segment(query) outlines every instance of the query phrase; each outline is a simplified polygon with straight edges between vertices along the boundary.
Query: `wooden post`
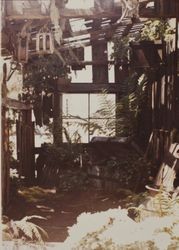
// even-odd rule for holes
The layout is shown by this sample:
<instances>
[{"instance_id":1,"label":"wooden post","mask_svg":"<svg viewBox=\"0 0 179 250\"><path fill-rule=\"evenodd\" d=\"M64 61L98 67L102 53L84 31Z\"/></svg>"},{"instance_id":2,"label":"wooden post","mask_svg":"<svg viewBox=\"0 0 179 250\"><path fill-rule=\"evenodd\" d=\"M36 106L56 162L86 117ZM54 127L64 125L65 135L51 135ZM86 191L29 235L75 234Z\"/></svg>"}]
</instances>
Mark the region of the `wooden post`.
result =
<instances>
[{"instance_id":1,"label":"wooden post","mask_svg":"<svg viewBox=\"0 0 179 250\"><path fill-rule=\"evenodd\" d=\"M126 79L129 75L128 69L128 65L124 65L118 66L120 65L115 65L115 73L114 71L115 76L115 80L116 84L118 84L126 80ZM119 110L117 107L116 112L116 136L119 136L120 134L119 126L117 126L118 120L121 115ZM116 105L118 105L118 104L121 100L121 94L117 93L116 94ZM125 92L124 94L126 94Z\"/></svg>"},{"instance_id":2,"label":"wooden post","mask_svg":"<svg viewBox=\"0 0 179 250\"><path fill-rule=\"evenodd\" d=\"M108 82L108 66L107 64L105 65L94 65L92 66L93 78L93 83L101 83ZM93 43L92 48L92 60L97 61L103 58L104 61L108 61L107 54L107 42L102 44L97 43Z\"/></svg>"},{"instance_id":3,"label":"wooden post","mask_svg":"<svg viewBox=\"0 0 179 250\"><path fill-rule=\"evenodd\" d=\"M101 44L93 42L92 49L92 60L95 61L100 61L102 58L104 62L107 62L108 60L108 55L107 42L101 43ZM108 66L107 64L105 65L94 65L92 66L93 78L93 83L102 83L107 82L108 84ZM101 25L101 20L99 19L100 20L94 20L93 22L93 26L91 27L95 30L98 29ZM91 33L91 39L93 39L93 35Z\"/></svg>"},{"instance_id":4,"label":"wooden post","mask_svg":"<svg viewBox=\"0 0 179 250\"><path fill-rule=\"evenodd\" d=\"M175 61L175 82L174 89L175 101L174 106L175 104L174 111L174 123L175 127L179 132L179 83L178 85L179 81L179 48L178 44L179 38L179 14L178 15L178 17L176 19L176 42ZM178 13L179 13L179 10L178 9Z\"/></svg>"},{"instance_id":5,"label":"wooden post","mask_svg":"<svg viewBox=\"0 0 179 250\"><path fill-rule=\"evenodd\" d=\"M59 145L63 142L63 135L62 112L62 94L57 91L55 91L54 94L54 105L53 110L54 114L53 125L53 132L54 144L58 146Z\"/></svg>"},{"instance_id":6,"label":"wooden post","mask_svg":"<svg viewBox=\"0 0 179 250\"><path fill-rule=\"evenodd\" d=\"M2 124L1 127L2 129L1 134L2 132L1 139L2 137L1 144L2 150L1 155L2 177L1 175L2 183L2 203L3 209L6 207L9 201L9 197L10 177L10 173L9 154L9 130L7 120L7 111L6 107L2 107L1 114L1 120ZM2 97L5 98L7 97L6 84L7 72L7 68L6 63L4 63L3 68L3 73L2 92Z\"/></svg>"},{"instance_id":7,"label":"wooden post","mask_svg":"<svg viewBox=\"0 0 179 250\"><path fill-rule=\"evenodd\" d=\"M27 184L31 185L32 184L34 183L35 175L35 167L34 148L34 124L32 121L32 113L31 108L30 110L26 110L22 111L22 125L21 129L22 143L21 152L22 160L23 174L26 178Z\"/></svg>"}]
</instances>

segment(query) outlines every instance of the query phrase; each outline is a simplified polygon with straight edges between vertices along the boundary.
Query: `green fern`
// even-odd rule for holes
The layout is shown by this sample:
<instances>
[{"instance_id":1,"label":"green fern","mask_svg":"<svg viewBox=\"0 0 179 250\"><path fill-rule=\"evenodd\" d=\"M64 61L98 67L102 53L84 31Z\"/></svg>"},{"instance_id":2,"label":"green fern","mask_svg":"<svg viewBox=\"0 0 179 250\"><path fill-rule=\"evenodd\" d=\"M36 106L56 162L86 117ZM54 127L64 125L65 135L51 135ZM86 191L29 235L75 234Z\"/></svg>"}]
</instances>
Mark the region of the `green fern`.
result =
<instances>
[{"instance_id":1,"label":"green fern","mask_svg":"<svg viewBox=\"0 0 179 250\"><path fill-rule=\"evenodd\" d=\"M129 61L129 57L130 55L131 49L129 45L130 40L129 36L126 36L118 38L117 37L113 39L114 46L113 47L113 53L111 55L111 59L115 59L113 60L117 63L127 63Z\"/></svg>"},{"instance_id":2,"label":"green fern","mask_svg":"<svg viewBox=\"0 0 179 250\"><path fill-rule=\"evenodd\" d=\"M78 119L77 126L78 131L78 128L83 129L85 133L90 129L90 136L96 133L101 134L108 136L113 136L117 130L118 136L129 136L135 134L137 130L137 118L141 111L143 106L146 102L147 96L147 83L148 81L147 74L143 74L139 76L135 71L121 84L121 91L124 93L120 100L116 103L113 102L113 100L109 99L107 90L103 90L102 95L100 93L100 104L99 108L92 116L93 119L90 120L76 116L69 115L69 117L74 119ZM67 141L71 141L72 138L70 138L66 127L64 131ZM77 131L75 132L77 136Z\"/></svg>"},{"instance_id":3,"label":"green fern","mask_svg":"<svg viewBox=\"0 0 179 250\"><path fill-rule=\"evenodd\" d=\"M172 214L174 206L178 203L179 205L179 197L175 197L175 196L167 192L161 189L157 195L155 196L154 200L154 204L156 204L156 210L157 214L161 217Z\"/></svg>"},{"instance_id":4,"label":"green fern","mask_svg":"<svg viewBox=\"0 0 179 250\"><path fill-rule=\"evenodd\" d=\"M151 19L146 21L142 30L140 39L142 40L146 40L151 41L160 40L164 39L166 41L170 40L172 36L175 32L175 31L170 25L168 21L169 20L157 19Z\"/></svg>"},{"instance_id":5,"label":"green fern","mask_svg":"<svg viewBox=\"0 0 179 250\"><path fill-rule=\"evenodd\" d=\"M12 220L5 223L7 224L3 224L3 235L5 240L7 240L7 238L12 240L15 239L24 239L25 241L29 241L42 243L44 240L48 238L48 235L46 231L45 230L34 223L33 223L28 220L35 219L45 219L45 218L40 216L34 215L30 216L27 216L20 220L14 221Z\"/></svg>"}]
</instances>

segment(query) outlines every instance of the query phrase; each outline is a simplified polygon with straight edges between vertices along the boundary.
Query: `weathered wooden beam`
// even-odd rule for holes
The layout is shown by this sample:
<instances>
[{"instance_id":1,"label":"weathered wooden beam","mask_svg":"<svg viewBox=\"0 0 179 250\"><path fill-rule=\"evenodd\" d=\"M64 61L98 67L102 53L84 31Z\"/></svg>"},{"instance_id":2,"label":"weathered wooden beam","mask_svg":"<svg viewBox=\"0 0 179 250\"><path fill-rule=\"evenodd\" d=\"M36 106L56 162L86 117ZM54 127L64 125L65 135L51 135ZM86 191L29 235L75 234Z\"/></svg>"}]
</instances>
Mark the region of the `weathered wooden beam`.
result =
<instances>
[{"instance_id":1,"label":"weathered wooden beam","mask_svg":"<svg viewBox=\"0 0 179 250\"><path fill-rule=\"evenodd\" d=\"M169 8L163 12L162 11L160 2L165 1L163 0L143 0L139 2L139 16L142 17L150 18L159 17L175 17L179 15L179 13L178 8L179 4L177 0L173 0L168 3ZM68 19L77 18L92 19L113 18L119 18L122 14L122 8L121 4L115 3L115 5L113 11L98 11L94 8L86 9L69 9L67 8L63 9L59 9L60 13L60 17L63 17ZM50 15L36 14L32 12L25 15L19 14L20 15L16 14L7 15L6 18L8 20L41 20L50 19ZM154 8L148 7L147 8L147 4L156 2L159 4L154 4ZM168 2L170 1L168 0L164 0Z\"/></svg>"},{"instance_id":2,"label":"weathered wooden beam","mask_svg":"<svg viewBox=\"0 0 179 250\"><path fill-rule=\"evenodd\" d=\"M100 19L106 17L110 17L114 18L115 17L117 18L122 15L122 7L121 7L116 11L96 11L96 9L95 8L85 9L70 9L64 8L66 9L60 10L61 17L62 16L66 18L86 18L86 17L94 19Z\"/></svg>"},{"instance_id":3,"label":"weathered wooden beam","mask_svg":"<svg viewBox=\"0 0 179 250\"><path fill-rule=\"evenodd\" d=\"M79 65L79 66L94 65L107 65L109 64L114 65L115 63L115 61L111 60L106 61L106 60L101 61L103 60L97 60L99 61L95 60L93 61L80 61L80 64L79 64L76 62L69 62L68 65L73 66Z\"/></svg>"},{"instance_id":4,"label":"weathered wooden beam","mask_svg":"<svg viewBox=\"0 0 179 250\"><path fill-rule=\"evenodd\" d=\"M5 19L10 21L15 20L45 20L50 19L50 16L49 15L33 14L33 13L30 15L25 15L25 16L21 14L17 15L19 14L15 14L7 15L5 18Z\"/></svg>"},{"instance_id":5,"label":"weathered wooden beam","mask_svg":"<svg viewBox=\"0 0 179 250\"><path fill-rule=\"evenodd\" d=\"M142 0L141 2L140 0L139 9L139 16L142 17L150 18L157 17L156 14L154 2L154 0L153 1L151 0ZM153 3L154 7L153 5L153 8L149 7L151 8L148 7L147 9L147 4L150 4L148 3Z\"/></svg>"},{"instance_id":6,"label":"weathered wooden beam","mask_svg":"<svg viewBox=\"0 0 179 250\"><path fill-rule=\"evenodd\" d=\"M137 24L141 24L139 29L143 28L142 27L142 23L137 19L133 19L133 20L128 19L128 20L121 24L115 24L111 25L111 30L109 27L107 28L95 31L89 31L89 33L91 36L91 38L89 37L84 38L76 37L68 44L68 48L66 43L59 48L60 52L61 51L68 49L69 45L70 47L87 46L92 45L95 43L102 44L106 43L106 40L113 38L111 37L120 36L125 36L129 34L132 29L134 29L135 31L134 25ZM122 30L120 35L118 34L116 29L119 27L122 27L123 24L125 26L124 30ZM65 43L65 40L69 40L68 39L64 39L64 41ZM99 41L99 37L100 35L100 39ZM90 42L89 40L90 38Z\"/></svg>"},{"instance_id":7,"label":"weathered wooden beam","mask_svg":"<svg viewBox=\"0 0 179 250\"><path fill-rule=\"evenodd\" d=\"M57 91L63 93L97 93L102 92L105 90L109 93L117 93L122 94L121 88L120 84L116 83L105 83L101 84L89 83L73 83L67 84L57 83Z\"/></svg>"},{"instance_id":8,"label":"weathered wooden beam","mask_svg":"<svg viewBox=\"0 0 179 250\"><path fill-rule=\"evenodd\" d=\"M7 107L5 108L10 108L16 110L28 110L32 109L32 105L30 104L26 104L20 101L14 99L8 98L3 98L2 101L2 106Z\"/></svg>"},{"instance_id":9,"label":"weathered wooden beam","mask_svg":"<svg viewBox=\"0 0 179 250\"><path fill-rule=\"evenodd\" d=\"M130 21L132 20L128 19L120 23L109 24L105 25L105 27L100 26L97 30L89 29L77 31L72 33L72 36L65 38L64 41L67 40L71 39L75 39L79 36L87 35L98 36L101 34L106 34L104 33L115 31L118 27L127 25L132 22Z\"/></svg>"},{"instance_id":10,"label":"weathered wooden beam","mask_svg":"<svg viewBox=\"0 0 179 250\"><path fill-rule=\"evenodd\" d=\"M55 145L58 146L63 142L63 128L62 123L63 125L62 118L62 93L61 95L60 91L56 91L54 94L53 112L53 140Z\"/></svg>"},{"instance_id":11,"label":"weathered wooden beam","mask_svg":"<svg viewBox=\"0 0 179 250\"><path fill-rule=\"evenodd\" d=\"M107 40L105 35L99 39L99 37L88 38L81 40L75 41L69 42L71 43L66 43L62 45L57 49L60 51L64 51L69 49L69 48L73 49L81 47L85 47L95 44L100 44L98 45L106 43ZM111 30L110 38L112 38L114 34L113 30L112 32ZM123 33L119 34L121 35L118 34L118 38L120 35L121 37ZM36 54L36 53L31 52L33 53L30 53L31 55Z\"/></svg>"},{"instance_id":12,"label":"weathered wooden beam","mask_svg":"<svg viewBox=\"0 0 179 250\"><path fill-rule=\"evenodd\" d=\"M1 190L2 204L3 212L5 207L6 209L9 202L10 186L10 168L9 141L9 129L7 112L6 108L2 106L1 111L1 139L2 137L1 144L1 179L2 183ZM3 65L2 93L2 97L6 98L7 92L7 88L6 90L7 84L6 80L7 78L7 65L5 62Z\"/></svg>"},{"instance_id":13,"label":"weathered wooden beam","mask_svg":"<svg viewBox=\"0 0 179 250\"><path fill-rule=\"evenodd\" d=\"M177 0L141 0L139 6L139 15L140 17L153 18L157 18L161 17L166 18L174 18L179 16L179 1ZM147 7L147 3L148 5L150 3L154 5L152 9L152 7Z\"/></svg>"},{"instance_id":14,"label":"weathered wooden beam","mask_svg":"<svg viewBox=\"0 0 179 250\"><path fill-rule=\"evenodd\" d=\"M60 17L69 18L67 19L78 18L89 18L93 19L110 18L119 18L122 14L122 7L121 7L116 11L96 11L95 8L85 9L69 9L67 8L63 9L59 9L60 15ZM35 20L36 19L50 19L50 17L49 15L35 14L32 12L31 14L21 15L12 15L6 16L6 19L9 20L33 19Z\"/></svg>"}]
</instances>

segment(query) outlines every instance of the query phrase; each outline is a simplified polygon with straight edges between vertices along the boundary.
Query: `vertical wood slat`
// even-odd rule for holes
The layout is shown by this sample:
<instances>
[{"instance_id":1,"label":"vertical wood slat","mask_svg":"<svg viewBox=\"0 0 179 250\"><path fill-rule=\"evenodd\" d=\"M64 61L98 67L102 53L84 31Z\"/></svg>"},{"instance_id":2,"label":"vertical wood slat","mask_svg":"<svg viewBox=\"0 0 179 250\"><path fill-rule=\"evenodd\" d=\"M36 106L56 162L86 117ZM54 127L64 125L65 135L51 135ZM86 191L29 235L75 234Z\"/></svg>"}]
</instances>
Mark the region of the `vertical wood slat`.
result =
<instances>
[{"instance_id":1,"label":"vertical wood slat","mask_svg":"<svg viewBox=\"0 0 179 250\"><path fill-rule=\"evenodd\" d=\"M168 130L158 129L154 129L151 134L146 152L145 157L150 159L158 165L160 165L164 158L165 154L168 150L170 146L171 142L171 138L170 133Z\"/></svg>"},{"instance_id":2,"label":"vertical wood slat","mask_svg":"<svg viewBox=\"0 0 179 250\"><path fill-rule=\"evenodd\" d=\"M120 68L119 69L119 65L115 65L114 67L115 81L118 85L119 82L125 81L128 76L129 76L129 72L128 65L124 65ZM121 116L121 112L117 107L116 112L116 136L120 135L120 130L117 125L119 117ZM121 94L116 94L116 105L118 105L120 103L121 99ZM126 94L128 93L123 93ZM127 92L126 90L125 92Z\"/></svg>"},{"instance_id":3,"label":"vertical wood slat","mask_svg":"<svg viewBox=\"0 0 179 250\"><path fill-rule=\"evenodd\" d=\"M16 122L16 133L17 149L17 159L19 162L19 175L22 176L22 152L21 152L23 147L22 146L22 124L19 120L17 121Z\"/></svg>"},{"instance_id":4,"label":"vertical wood slat","mask_svg":"<svg viewBox=\"0 0 179 250\"><path fill-rule=\"evenodd\" d=\"M55 145L58 145L62 143L63 139L63 132L62 115L62 94L57 91L57 92L54 93L53 108L53 118L54 116L53 123L53 136Z\"/></svg>"},{"instance_id":5,"label":"vertical wood slat","mask_svg":"<svg viewBox=\"0 0 179 250\"><path fill-rule=\"evenodd\" d=\"M92 68L92 73L93 83L101 83L108 82L108 66L107 64L105 65L93 65ZM92 48L92 60L95 61L99 61L102 57L103 62L108 61L108 49L107 42L102 44L97 43L93 43ZM95 30L98 28L100 28L102 20L98 19L100 20L95 20L94 19L92 28ZM91 35L91 39L93 39L93 35ZM110 2L112 2L111 0Z\"/></svg>"},{"instance_id":6,"label":"vertical wood slat","mask_svg":"<svg viewBox=\"0 0 179 250\"><path fill-rule=\"evenodd\" d=\"M101 83L108 82L108 66L107 64L105 65L94 65L92 66L93 78L93 83ZM92 47L92 59L93 61L97 61L101 60L101 57L104 61L108 61L107 50L108 50L107 45L107 41L106 43L100 44L93 44Z\"/></svg>"},{"instance_id":7,"label":"vertical wood slat","mask_svg":"<svg viewBox=\"0 0 179 250\"><path fill-rule=\"evenodd\" d=\"M3 209L8 205L9 201L9 197L10 179L10 172L9 153L9 132L7 120L7 113L6 108L3 108L2 113L2 160L1 158L2 162L2 201Z\"/></svg>"},{"instance_id":8,"label":"vertical wood slat","mask_svg":"<svg viewBox=\"0 0 179 250\"><path fill-rule=\"evenodd\" d=\"M35 175L35 169L34 142L34 123L32 122L28 123L28 124L23 121L18 121L17 126L18 129L17 134L17 138L19 154L18 153L19 167L19 172L20 176L24 176L29 184L33 183Z\"/></svg>"},{"instance_id":9,"label":"vertical wood slat","mask_svg":"<svg viewBox=\"0 0 179 250\"><path fill-rule=\"evenodd\" d=\"M155 11L156 16L163 17L176 17L178 14L178 6L179 8L178 0L155 0Z\"/></svg>"},{"instance_id":10,"label":"vertical wood slat","mask_svg":"<svg viewBox=\"0 0 179 250\"><path fill-rule=\"evenodd\" d=\"M9 200L9 196L10 180L10 175L9 148L9 130L7 118L7 110L9 110L5 107L2 107L1 114L1 129L2 127L1 134L1 139L2 137L1 144L2 149L1 156L1 167L2 171L1 172L2 188L1 192L2 198L2 206L4 210L8 204ZM5 98L7 97L7 87L6 83L7 75L7 66L5 62L3 65L3 73L2 90L2 97Z\"/></svg>"}]
</instances>

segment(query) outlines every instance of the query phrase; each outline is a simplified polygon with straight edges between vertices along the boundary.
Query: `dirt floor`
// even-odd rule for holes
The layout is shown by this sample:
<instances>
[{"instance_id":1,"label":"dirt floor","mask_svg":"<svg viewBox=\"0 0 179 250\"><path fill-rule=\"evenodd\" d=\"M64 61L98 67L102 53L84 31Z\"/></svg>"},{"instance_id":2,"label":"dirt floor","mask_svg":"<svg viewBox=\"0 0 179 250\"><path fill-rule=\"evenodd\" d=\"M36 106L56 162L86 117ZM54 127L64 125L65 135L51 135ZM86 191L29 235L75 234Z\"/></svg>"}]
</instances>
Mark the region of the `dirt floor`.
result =
<instances>
[{"instance_id":1,"label":"dirt floor","mask_svg":"<svg viewBox=\"0 0 179 250\"><path fill-rule=\"evenodd\" d=\"M32 221L39 225L46 230L49 236L49 242L63 242L68 235L67 229L75 223L76 223L77 216L84 212L91 212L104 211L110 208L116 208L121 205L122 201L116 194L110 192L106 192L92 188L86 190L62 192L58 192L54 189L44 189L37 186L35 187L21 189L17 195L13 197L6 214L10 218L14 220L21 219L27 215L40 215L46 218L46 220L36 220Z\"/></svg>"}]
</instances>

